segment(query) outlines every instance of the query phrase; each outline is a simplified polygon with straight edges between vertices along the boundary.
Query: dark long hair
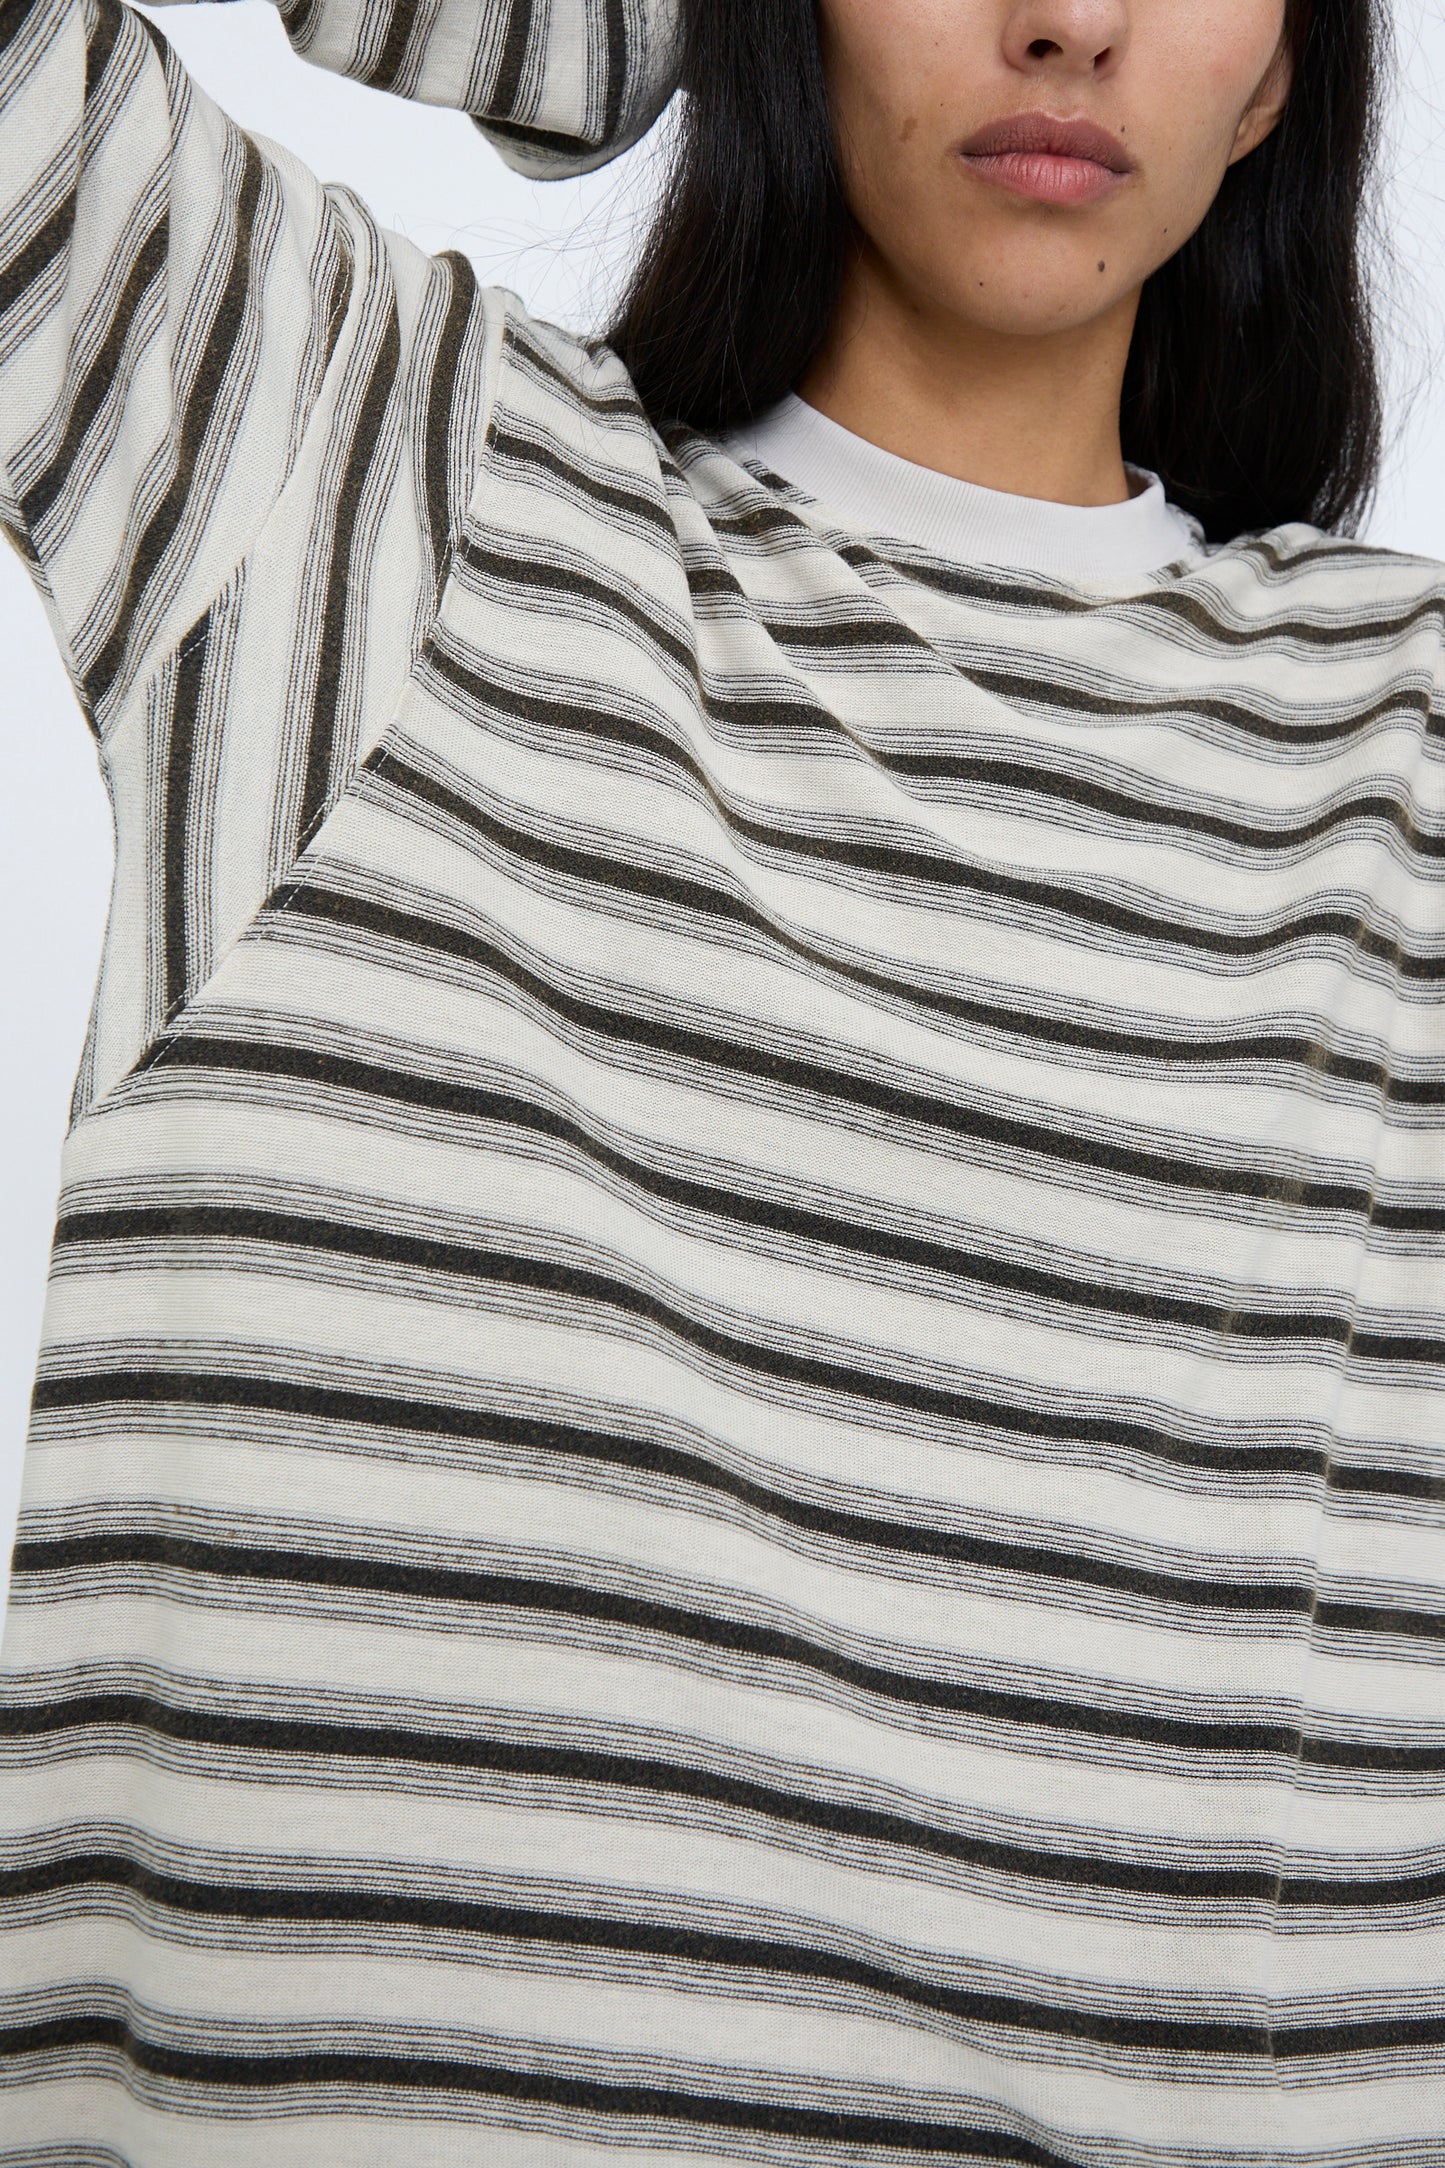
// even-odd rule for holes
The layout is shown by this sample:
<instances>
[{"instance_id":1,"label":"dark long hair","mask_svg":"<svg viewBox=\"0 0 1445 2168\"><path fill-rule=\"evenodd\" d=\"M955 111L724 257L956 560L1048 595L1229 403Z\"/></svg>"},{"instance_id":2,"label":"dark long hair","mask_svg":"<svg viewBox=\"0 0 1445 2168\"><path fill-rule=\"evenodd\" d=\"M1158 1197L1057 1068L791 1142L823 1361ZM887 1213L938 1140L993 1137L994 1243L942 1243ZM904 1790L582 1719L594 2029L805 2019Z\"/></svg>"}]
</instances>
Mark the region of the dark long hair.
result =
<instances>
[{"instance_id":1,"label":"dark long hair","mask_svg":"<svg viewBox=\"0 0 1445 2168\"><path fill-rule=\"evenodd\" d=\"M1364 255L1375 233L1371 191L1389 32L1381 0L1287 0L1286 32L1294 54L1294 86L1281 122L1257 149L1230 168L1200 229L1145 283L1124 382L1120 425L1125 459L1159 473L1173 501L1196 516L1213 542L1298 519L1341 534L1355 534L1376 486L1384 440L1377 335ZM821 346L833 316L855 231L839 179L814 0L684 0L683 98L672 171L636 268L608 333L653 417L715 432L758 414L799 383Z\"/></svg>"}]
</instances>

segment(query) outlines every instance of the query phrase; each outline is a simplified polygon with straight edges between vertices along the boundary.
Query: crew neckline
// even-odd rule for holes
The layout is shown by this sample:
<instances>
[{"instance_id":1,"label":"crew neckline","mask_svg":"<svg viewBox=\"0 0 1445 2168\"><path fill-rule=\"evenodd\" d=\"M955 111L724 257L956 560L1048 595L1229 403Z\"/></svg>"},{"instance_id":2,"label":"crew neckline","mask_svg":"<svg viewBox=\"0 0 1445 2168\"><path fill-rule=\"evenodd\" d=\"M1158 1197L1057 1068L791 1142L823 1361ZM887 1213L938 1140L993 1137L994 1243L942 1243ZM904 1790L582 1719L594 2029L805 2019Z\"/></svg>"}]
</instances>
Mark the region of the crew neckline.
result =
<instances>
[{"instance_id":1,"label":"crew neckline","mask_svg":"<svg viewBox=\"0 0 1445 2168\"><path fill-rule=\"evenodd\" d=\"M1160 478L1148 469L1125 466L1137 493L1119 504L1081 507L1002 492L921 466L864 439L790 393L765 413L719 439L731 458L762 465L868 536L888 536L954 563L1030 570L1086 585L1142 577L1203 557L1206 543L1202 525L1169 501Z\"/></svg>"}]
</instances>

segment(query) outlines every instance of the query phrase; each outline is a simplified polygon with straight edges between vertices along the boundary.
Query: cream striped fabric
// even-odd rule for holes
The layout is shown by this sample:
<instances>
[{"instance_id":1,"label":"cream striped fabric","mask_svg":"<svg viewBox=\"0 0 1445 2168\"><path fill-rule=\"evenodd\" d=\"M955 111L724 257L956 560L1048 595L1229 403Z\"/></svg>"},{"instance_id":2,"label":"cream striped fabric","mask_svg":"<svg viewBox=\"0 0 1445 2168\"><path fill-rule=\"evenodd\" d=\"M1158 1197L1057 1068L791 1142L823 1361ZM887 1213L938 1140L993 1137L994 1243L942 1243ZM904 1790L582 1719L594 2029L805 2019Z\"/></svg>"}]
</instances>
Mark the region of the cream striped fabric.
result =
<instances>
[{"instance_id":1,"label":"cream striped fabric","mask_svg":"<svg viewBox=\"0 0 1445 2168\"><path fill-rule=\"evenodd\" d=\"M116 899L67 1148L0 1692L0 2160L102 2168L1020 2163L1036 2168L1445 2164L1445 1376L1441 566L1290 525L1111 586L967 569L842 531L818 502L699 436L650 428L618 363L375 228L358 202L233 128L116 0L9 0L3 12L0 382L8 524L49 597L117 805ZM508 77L505 127L537 126L552 161L600 156L666 92L628 6L496 6L462 38L460 0L395 18L320 8L292 31L317 54L412 89Z\"/></svg>"}]
</instances>

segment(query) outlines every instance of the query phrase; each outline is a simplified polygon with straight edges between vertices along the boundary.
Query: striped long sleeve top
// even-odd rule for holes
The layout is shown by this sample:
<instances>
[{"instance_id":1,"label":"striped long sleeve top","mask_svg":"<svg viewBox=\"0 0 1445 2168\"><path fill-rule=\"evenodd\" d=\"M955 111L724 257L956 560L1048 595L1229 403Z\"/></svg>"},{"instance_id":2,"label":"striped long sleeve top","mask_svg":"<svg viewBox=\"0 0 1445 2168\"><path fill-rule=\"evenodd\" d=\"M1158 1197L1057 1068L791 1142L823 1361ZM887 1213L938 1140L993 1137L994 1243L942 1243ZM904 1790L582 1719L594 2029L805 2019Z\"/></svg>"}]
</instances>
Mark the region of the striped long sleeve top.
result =
<instances>
[{"instance_id":1,"label":"striped long sleeve top","mask_svg":"<svg viewBox=\"0 0 1445 2168\"><path fill-rule=\"evenodd\" d=\"M0 8L0 502L50 610L112 794L119 852L109 929L67 1139L0 1682L0 2162L114 2168L677 2168L701 2162L861 2168L967 2161L1052 2168L1440 2168L1445 2162L1445 567L1292 523L1108 579L954 562L849 524L755 457L646 415L618 358L378 228L359 201L231 124L119 0L4 0ZM326 65L473 112L508 157L541 173L602 161L647 126L670 90L671 13L635 0L298 0L287 28Z\"/></svg>"}]
</instances>

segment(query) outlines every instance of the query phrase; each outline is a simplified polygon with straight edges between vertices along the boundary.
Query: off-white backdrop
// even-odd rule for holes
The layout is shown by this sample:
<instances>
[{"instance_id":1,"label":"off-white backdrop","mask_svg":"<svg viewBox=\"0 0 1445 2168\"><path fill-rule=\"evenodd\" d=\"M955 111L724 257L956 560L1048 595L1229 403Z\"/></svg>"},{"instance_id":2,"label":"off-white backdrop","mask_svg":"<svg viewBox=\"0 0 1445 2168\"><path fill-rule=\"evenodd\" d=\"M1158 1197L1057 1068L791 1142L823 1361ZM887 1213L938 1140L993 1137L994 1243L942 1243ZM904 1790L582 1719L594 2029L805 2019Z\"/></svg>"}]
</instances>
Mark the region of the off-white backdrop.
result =
<instances>
[{"instance_id":1,"label":"off-white backdrop","mask_svg":"<svg viewBox=\"0 0 1445 2168\"><path fill-rule=\"evenodd\" d=\"M11 1542L58 1180L58 1157L103 936L112 854L109 811L89 735L51 647L47 625L18 561L0 544L0 925L9 930L0 957L0 998L7 1023L0 1081L0 1596ZM383 220L426 248L461 247L484 278L514 287L536 312L578 327L599 324L657 184L657 144L644 144L604 173L567 183L531 184L510 173L462 116L408 105L308 68L293 56L267 0L235 0L228 6L165 7L156 17L194 75L247 128L284 143L326 179L349 183ZM1393 450L1368 539L1445 559L1445 8L1439 0L1395 0L1400 65L1389 125L1385 221L1401 265L1388 308Z\"/></svg>"}]
</instances>

